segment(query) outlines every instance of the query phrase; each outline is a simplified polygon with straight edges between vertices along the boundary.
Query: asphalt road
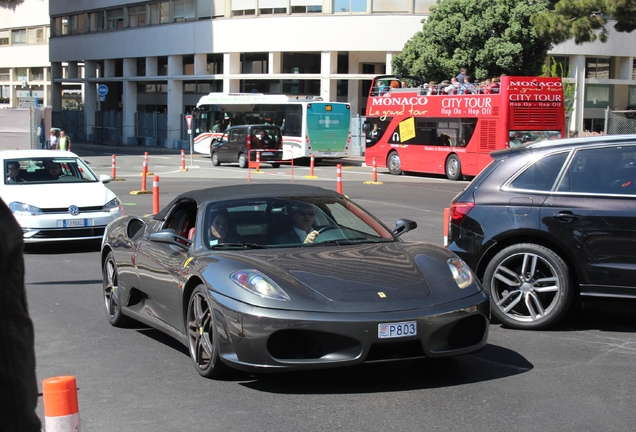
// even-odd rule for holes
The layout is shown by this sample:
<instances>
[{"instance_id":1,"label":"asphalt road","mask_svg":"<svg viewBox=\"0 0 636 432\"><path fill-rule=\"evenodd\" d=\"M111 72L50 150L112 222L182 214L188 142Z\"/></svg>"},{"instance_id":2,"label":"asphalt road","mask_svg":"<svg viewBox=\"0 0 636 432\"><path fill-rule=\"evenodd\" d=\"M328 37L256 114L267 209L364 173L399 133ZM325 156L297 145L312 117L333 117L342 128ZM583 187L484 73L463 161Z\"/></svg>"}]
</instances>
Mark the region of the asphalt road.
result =
<instances>
[{"instance_id":1,"label":"asphalt road","mask_svg":"<svg viewBox=\"0 0 636 432\"><path fill-rule=\"evenodd\" d=\"M132 329L115 329L108 324L103 307L98 243L78 243L31 248L25 255L27 292L30 312L35 325L38 380L57 375L73 375L77 379L82 432L137 431L457 431L632 431L636 420L636 377L633 366L636 350L636 306L620 302L586 304L584 312L574 312L551 331L515 331L491 325L488 346L479 353L450 359L401 362L301 373L262 375L238 373L222 381L205 380L197 375L185 347L157 331L142 326ZM467 183L425 176L390 176L381 169L377 177L383 184L363 184L372 180L372 170L356 161L347 161L343 169L343 192L391 226L401 217L415 219L420 227L403 238L442 244L443 208ZM160 203L162 207L183 190L247 181L247 172L235 166L212 167L209 158L185 155L188 171L181 171L180 155L150 153L149 170L160 177ZM143 214L152 212L152 194L130 194L141 189L142 155L117 157L117 176L126 180L109 183L125 205L125 213ZM294 181L336 189L334 164L316 166L316 179L306 179L309 167L294 167ZM99 174L111 174L111 152L78 146L77 150ZM251 182L278 183L292 181L289 167L274 169L264 166L264 173L251 175ZM41 402L38 415L45 419ZM146 188L153 189L150 177Z\"/></svg>"}]
</instances>

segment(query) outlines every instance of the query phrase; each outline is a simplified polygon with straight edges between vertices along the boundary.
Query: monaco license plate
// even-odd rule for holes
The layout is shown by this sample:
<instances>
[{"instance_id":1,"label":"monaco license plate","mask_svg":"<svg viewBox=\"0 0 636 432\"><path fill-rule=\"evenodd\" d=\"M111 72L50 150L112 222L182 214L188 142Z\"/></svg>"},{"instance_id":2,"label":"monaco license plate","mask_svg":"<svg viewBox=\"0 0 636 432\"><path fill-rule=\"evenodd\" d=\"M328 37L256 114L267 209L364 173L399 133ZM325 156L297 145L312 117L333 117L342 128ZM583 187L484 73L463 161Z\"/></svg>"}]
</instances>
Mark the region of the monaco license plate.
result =
<instances>
[{"instance_id":1,"label":"monaco license plate","mask_svg":"<svg viewBox=\"0 0 636 432\"><path fill-rule=\"evenodd\" d=\"M413 336L417 335L417 325L415 321L408 321L410 322L390 323L383 323L378 325L378 338L393 338L402 337Z\"/></svg>"},{"instance_id":2,"label":"monaco license plate","mask_svg":"<svg viewBox=\"0 0 636 432\"><path fill-rule=\"evenodd\" d=\"M71 220L64 220L64 226L65 228L76 227L83 227L87 226L87 220L85 219L73 219Z\"/></svg>"}]
</instances>

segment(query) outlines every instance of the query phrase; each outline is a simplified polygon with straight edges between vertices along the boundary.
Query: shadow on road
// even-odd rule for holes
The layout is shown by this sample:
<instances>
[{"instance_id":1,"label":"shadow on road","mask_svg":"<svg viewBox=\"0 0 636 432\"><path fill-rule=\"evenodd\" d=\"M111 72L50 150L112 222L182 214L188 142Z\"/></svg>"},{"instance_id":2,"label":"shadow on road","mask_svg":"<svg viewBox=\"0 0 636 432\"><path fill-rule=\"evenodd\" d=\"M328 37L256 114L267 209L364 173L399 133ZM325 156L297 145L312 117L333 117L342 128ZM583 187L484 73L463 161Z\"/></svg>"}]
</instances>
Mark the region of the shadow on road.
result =
<instances>
[{"instance_id":1,"label":"shadow on road","mask_svg":"<svg viewBox=\"0 0 636 432\"><path fill-rule=\"evenodd\" d=\"M101 239L97 240L68 241L58 242L51 242L32 244L24 244L24 253L36 255L38 254L47 255L71 254L78 253L95 252L99 251L101 246Z\"/></svg>"}]
</instances>

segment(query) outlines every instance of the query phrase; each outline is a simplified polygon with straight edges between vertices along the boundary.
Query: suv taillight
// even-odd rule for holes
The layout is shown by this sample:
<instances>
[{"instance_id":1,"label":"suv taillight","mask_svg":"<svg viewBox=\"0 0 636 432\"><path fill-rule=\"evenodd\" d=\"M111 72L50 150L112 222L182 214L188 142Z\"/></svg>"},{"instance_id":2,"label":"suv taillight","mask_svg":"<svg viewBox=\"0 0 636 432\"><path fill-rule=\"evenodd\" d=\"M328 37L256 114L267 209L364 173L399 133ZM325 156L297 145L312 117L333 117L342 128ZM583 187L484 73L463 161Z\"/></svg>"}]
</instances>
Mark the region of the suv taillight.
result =
<instances>
[{"instance_id":1,"label":"suv taillight","mask_svg":"<svg viewBox=\"0 0 636 432\"><path fill-rule=\"evenodd\" d=\"M246 148L248 153L251 147L251 136L248 134L246 138Z\"/></svg>"},{"instance_id":2,"label":"suv taillight","mask_svg":"<svg viewBox=\"0 0 636 432\"><path fill-rule=\"evenodd\" d=\"M450 222L456 225L460 225L471 210L474 206L474 202L456 202L451 205L450 210Z\"/></svg>"}]
</instances>

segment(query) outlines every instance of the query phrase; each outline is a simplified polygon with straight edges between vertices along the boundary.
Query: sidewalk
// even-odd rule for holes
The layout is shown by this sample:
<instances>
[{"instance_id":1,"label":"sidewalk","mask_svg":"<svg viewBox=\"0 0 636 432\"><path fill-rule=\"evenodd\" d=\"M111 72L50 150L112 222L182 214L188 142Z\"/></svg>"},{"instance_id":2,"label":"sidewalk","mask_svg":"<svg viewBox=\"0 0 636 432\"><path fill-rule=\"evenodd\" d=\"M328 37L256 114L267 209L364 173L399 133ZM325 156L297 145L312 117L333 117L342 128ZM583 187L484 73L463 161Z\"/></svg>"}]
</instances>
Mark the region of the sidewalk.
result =
<instances>
[{"instance_id":1,"label":"sidewalk","mask_svg":"<svg viewBox=\"0 0 636 432\"><path fill-rule=\"evenodd\" d=\"M173 149L161 147L140 146L132 145L129 146L104 144L104 145L98 143L81 141L73 141L72 146L72 151L82 157L86 156L86 152L95 153L114 154L118 156L125 155L142 155L147 151L149 155L156 154L168 154L181 155L181 149ZM364 156L350 156L350 157L338 159L321 159L320 164L334 165L340 163L346 166L366 166ZM204 158L207 156L194 152L192 154ZM185 151L186 157L190 155L189 149Z\"/></svg>"}]
</instances>

